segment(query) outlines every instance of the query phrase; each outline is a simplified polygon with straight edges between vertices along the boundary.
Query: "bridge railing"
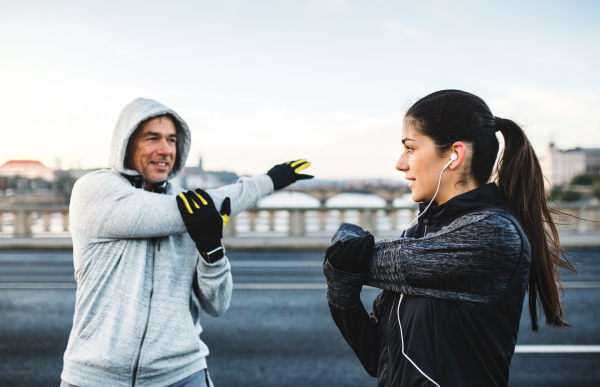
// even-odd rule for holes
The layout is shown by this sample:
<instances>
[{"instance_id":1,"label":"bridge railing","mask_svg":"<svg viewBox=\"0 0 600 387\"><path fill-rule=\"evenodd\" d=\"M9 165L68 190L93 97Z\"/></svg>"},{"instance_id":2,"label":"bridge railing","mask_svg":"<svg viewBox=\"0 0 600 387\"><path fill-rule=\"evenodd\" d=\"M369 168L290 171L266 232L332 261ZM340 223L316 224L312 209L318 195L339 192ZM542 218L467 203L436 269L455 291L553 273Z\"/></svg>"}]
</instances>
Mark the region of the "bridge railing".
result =
<instances>
[{"instance_id":1,"label":"bridge railing","mask_svg":"<svg viewBox=\"0 0 600 387\"><path fill-rule=\"evenodd\" d=\"M378 208L327 208L323 207L307 208L252 208L231 219L224 231L225 236L251 237L272 236L331 236L342 222L354 223L380 236L398 236L418 214L418 209L414 207L395 207L387 206ZM68 205L58 205L49 207L24 206L8 208L0 208L0 237L70 237ZM565 233L587 233L600 231L600 206L580 207L560 206L562 211L582 219L563 217L559 220L559 231Z\"/></svg>"}]
</instances>

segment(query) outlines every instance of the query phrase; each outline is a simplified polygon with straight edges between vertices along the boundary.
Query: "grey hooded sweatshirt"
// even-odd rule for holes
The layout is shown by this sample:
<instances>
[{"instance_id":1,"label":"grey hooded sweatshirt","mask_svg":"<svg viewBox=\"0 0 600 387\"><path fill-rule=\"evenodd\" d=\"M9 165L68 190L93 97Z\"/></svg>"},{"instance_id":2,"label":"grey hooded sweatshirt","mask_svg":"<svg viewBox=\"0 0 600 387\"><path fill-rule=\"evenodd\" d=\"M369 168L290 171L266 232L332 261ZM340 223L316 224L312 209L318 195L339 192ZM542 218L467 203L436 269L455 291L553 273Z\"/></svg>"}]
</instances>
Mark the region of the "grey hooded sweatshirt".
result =
<instances>
[{"instance_id":1,"label":"grey hooded sweatshirt","mask_svg":"<svg viewBox=\"0 0 600 387\"><path fill-rule=\"evenodd\" d=\"M232 280L227 256L213 264L208 264L201 258L182 220L174 197L184 189L172 183L168 185L166 195L148 192L134 187L122 174L139 175L136 171L124 168L126 146L131 135L142 121L157 115L168 113L175 117L178 132L177 160L168 178L172 178L181 172L189 151L191 136L187 125L175 112L152 100L138 98L123 109L114 131L109 162L111 169L92 172L78 180L73 190L70 206L70 220L73 239L75 278L77 282L76 304L72 330L64 357L62 380L77 386L168 386L206 368L206 357L210 352L199 336L202 331L200 322L201 310L218 317L228 309L232 290ZM225 197L231 197L231 217L256 204L260 198L273 192L273 183L266 174L250 178L244 177L235 184L207 191L219 209Z\"/></svg>"}]
</instances>

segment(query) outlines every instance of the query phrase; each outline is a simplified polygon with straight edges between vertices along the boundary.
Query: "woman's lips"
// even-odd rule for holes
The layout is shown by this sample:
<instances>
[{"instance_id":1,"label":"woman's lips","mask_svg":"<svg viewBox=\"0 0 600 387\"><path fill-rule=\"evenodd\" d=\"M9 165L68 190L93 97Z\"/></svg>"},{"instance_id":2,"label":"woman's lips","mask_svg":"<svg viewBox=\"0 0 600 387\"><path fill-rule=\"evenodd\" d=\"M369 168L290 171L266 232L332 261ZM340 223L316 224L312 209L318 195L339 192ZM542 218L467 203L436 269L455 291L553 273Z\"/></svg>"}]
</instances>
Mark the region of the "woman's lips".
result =
<instances>
[{"instance_id":1,"label":"woman's lips","mask_svg":"<svg viewBox=\"0 0 600 387\"><path fill-rule=\"evenodd\" d=\"M408 186L410 188L412 188L413 183L414 185L415 180L413 179L408 179L410 182Z\"/></svg>"}]
</instances>

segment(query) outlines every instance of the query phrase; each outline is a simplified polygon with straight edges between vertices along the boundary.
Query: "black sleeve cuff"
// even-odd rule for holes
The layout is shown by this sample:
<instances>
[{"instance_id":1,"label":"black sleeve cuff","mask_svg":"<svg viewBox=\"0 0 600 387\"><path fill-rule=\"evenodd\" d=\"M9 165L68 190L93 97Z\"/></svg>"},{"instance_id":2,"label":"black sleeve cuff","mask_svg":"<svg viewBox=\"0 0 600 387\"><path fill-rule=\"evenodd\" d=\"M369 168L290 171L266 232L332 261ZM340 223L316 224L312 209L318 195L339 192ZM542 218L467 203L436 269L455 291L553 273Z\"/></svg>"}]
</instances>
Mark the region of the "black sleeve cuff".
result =
<instances>
[{"instance_id":1,"label":"black sleeve cuff","mask_svg":"<svg viewBox=\"0 0 600 387\"><path fill-rule=\"evenodd\" d=\"M335 269L328 261L324 264L323 269L327 282L327 298L330 305L342 310L352 310L357 304L361 303L360 295L364 281L365 274L353 274Z\"/></svg>"},{"instance_id":2,"label":"black sleeve cuff","mask_svg":"<svg viewBox=\"0 0 600 387\"><path fill-rule=\"evenodd\" d=\"M338 241L342 241L342 242L355 237L362 237L368 234L360 227L356 225L344 222L343 222L338 229L334 235L332 239L332 244L334 244Z\"/></svg>"}]
</instances>

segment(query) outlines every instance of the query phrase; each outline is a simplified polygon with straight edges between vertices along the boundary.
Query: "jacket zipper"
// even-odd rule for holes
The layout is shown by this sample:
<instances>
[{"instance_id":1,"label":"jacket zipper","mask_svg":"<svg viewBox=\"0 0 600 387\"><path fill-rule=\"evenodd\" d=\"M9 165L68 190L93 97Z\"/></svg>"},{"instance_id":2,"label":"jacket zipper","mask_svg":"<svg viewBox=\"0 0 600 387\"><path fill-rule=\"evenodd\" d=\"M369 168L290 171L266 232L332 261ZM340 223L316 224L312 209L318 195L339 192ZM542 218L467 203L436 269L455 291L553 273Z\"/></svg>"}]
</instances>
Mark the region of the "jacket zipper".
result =
<instances>
[{"instance_id":1,"label":"jacket zipper","mask_svg":"<svg viewBox=\"0 0 600 387\"><path fill-rule=\"evenodd\" d=\"M154 284L154 279L155 257L155 246L153 246L152 265L152 274L151 287L150 291L148 312L146 322L144 329L137 356L133 372L132 387L135 387L138 373L139 364L143 347L144 340L146 335L149 323L151 308L152 299ZM160 250L160 240L158 246ZM153 242L156 244L156 241Z\"/></svg>"},{"instance_id":2,"label":"jacket zipper","mask_svg":"<svg viewBox=\"0 0 600 387\"><path fill-rule=\"evenodd\" d=\"M391 337L390 335L391 317L394 310L394 306L396 297L394 294L392 305L388 319L387 333L388 339L385 341L387 341L388 361L388 370L386 384L389 387L391 382L390 373L391 365L393 364L392 362L390 346Z\"/></svg>"}]
</instances>

